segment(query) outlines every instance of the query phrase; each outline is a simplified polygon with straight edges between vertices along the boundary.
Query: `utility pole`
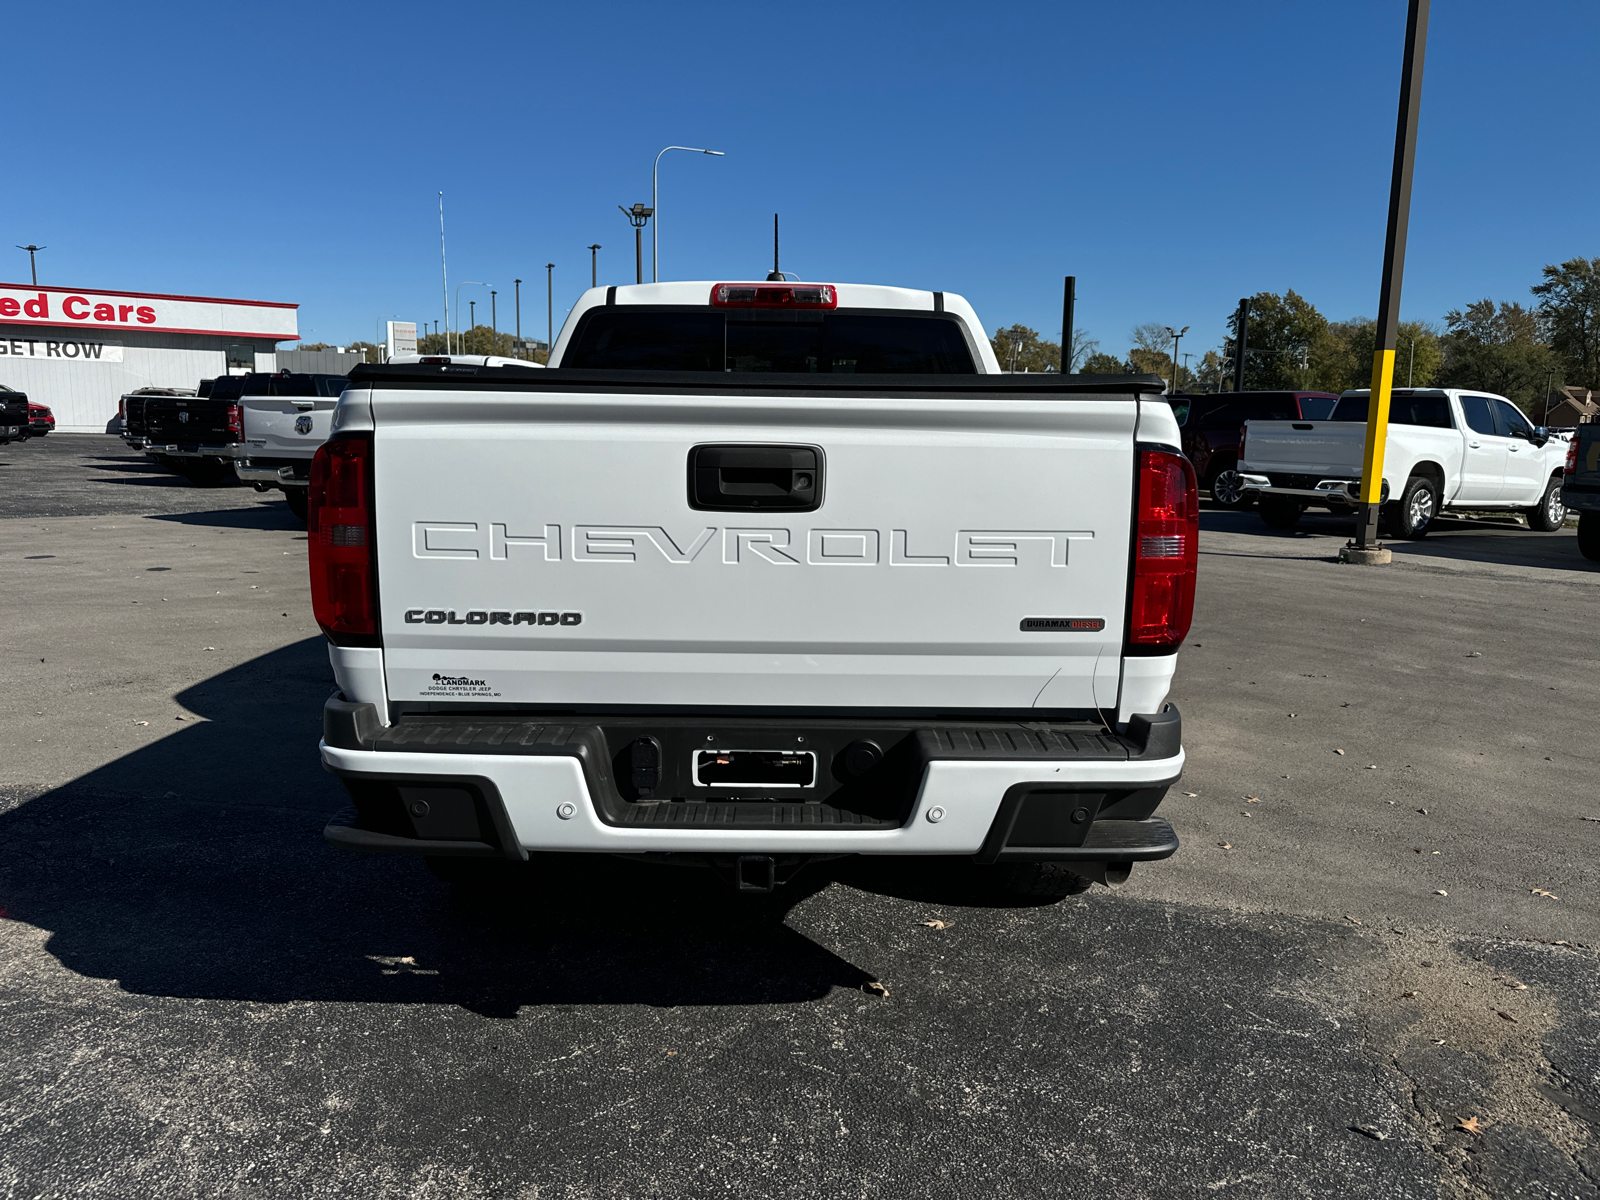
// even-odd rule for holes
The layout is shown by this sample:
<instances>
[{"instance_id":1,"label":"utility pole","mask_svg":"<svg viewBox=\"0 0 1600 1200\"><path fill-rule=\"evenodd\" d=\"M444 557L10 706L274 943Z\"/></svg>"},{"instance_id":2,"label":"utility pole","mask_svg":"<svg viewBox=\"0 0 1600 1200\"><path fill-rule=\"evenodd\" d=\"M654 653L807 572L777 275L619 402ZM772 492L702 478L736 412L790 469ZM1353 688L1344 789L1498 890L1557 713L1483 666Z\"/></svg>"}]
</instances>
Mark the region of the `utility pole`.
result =
<instances>
[{"instance_id":1,"label":"utility pole","mask_svg":"<svg viewBox=\"0 0 1600 1200\"><path fill-rule=\"evenodd\" d=\"M1062 339L1062 373L1072 372L1074 355L1073 349L1075 306L1075 276L1064 276Z\"/></svg>"},{"instance_id":2,"label":"utility pole","mask_svg":"<svg viewBox=\"0 0 1600 1200\"><path fill-rule=\"evenodd\" d=\"M785 277L779 266L779 214L775 213L773 231L774 253L774 264L772 272L767 277L767 281L783 282Z\"/></svg>"},{"instance_id":3,"label":"utility pole","mask_svg":"<svg viewBox=\"0 0 1600 1200\"><path fill-rule=\"evenodd\" d=\"M497 333L497 304L496 300L497 294L496 290L491 289L491 327L493 332Z\"/></svg>"},{"instance_id":4,"label":"utility pole","mask_svg":"<svg viewBox=\"0 0 1600 1200\"><path fill-rule=\"evenodd\" d=\"M546 263L547 273L547 364L553 345L553 263Z\"/></svg>"},{"instance_id":5,"label":"utility pole","mask_svg":"<svg viewBox=\"0 0 1600 1200\"><path fill-rule=\"evenodd\" d=\"M1185 326L1180 330L1175 330L1170 327L1166 327L1166 332L1173 338L1174 348L1172 359L1173 369L1173 378L1170 389L1170 394L1177 394L1179 381L1178 368L1178 349L1181 339L1189 330L1190 326Z\"/></svg>"},{"instance_id":6,"label":"utility pole","mask_svg":"<svg viewBox=\"0 0 1600 1200\"><path fill-rule=\"evenodd\" d=\"M591 287L597 287L597 251L603 247L599 244L592 244L588 247L591 251Z\"/></svg>"},{"instance_id":7,"label":"utility pole","mask_svg":"<svg viewBox=\"0 0 1600 1200\"><path fill-rule=\"evenodd\" d=\"M516 337L519 343L521 342L520 325L520 283L523 282L519 279L514 279L515 295L515 309Z\"/></svg>"},{"instance_id":8,"label":"utility pole","mask_svg":"<svg viewBox=\"0 0 1600 1200\"><path fill-rule=\"evenodd\" d=\"M1377 542L1397 331L1400 305L1430 0L1409 0L1406 41L1399 101L1389 209L1360 492L1361 507L1353 543L1342 557L1349 561L1375 564L1389 561L1389 551L1378 549Z\"/></svg>"},{"instance_id":9,"label":"utility pole","mask_svg":"<svg viewBox=\"0 0 1600 1200\"><path fill-rule=\"evenodd\" d=\"M475 327L475 301L469 301L469 335Z\"/></svg>"},{"instance_id":10,"label":"utility pole","mask_svg":"<svg viewBox=\"0 0 1600 1200\"><path fill-rule=\"evenodd\" d=\"M1408 370L1408 389L1414 387L1414 366L1416 339L1412 338L1410 341L1410 350Z\"/></svg>"},{"instance_id":11,"label":"utility pole","mask_svg":"<svg viewBox=\"0 0 1600 1200\"><path fill-rule=\"evenodd\" d=\"M1244 380L1245 358L1247 352L1248 326L1250 303L1249 298L1241 298L1237 312L1237 327L1235 340L1234 385L1234 392L1244 391Z\"/></svg>"},{"instance_id":12,"label":"utility pole","mask_svg":"<svg viewBox=\"0 0 1600 1200\"><path fill-rule=\"evenodd\" d=\"M19 245L17 248L26 250L30 256L30 267L33 286L37 286L37 275L35 257L37 252L48 247L29 244L27 245Z\"/></svg>"}]
</instances>

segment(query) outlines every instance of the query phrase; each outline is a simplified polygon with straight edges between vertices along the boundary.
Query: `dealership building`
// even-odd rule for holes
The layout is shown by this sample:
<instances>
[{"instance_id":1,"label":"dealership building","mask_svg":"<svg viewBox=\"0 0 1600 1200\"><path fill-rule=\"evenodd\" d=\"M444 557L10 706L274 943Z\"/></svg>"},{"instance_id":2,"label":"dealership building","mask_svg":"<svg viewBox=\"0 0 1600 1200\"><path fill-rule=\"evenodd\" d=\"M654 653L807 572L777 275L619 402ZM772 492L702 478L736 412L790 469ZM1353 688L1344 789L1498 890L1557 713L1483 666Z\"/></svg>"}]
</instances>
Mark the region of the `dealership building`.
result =
<instances>
[{"instance_id":1,"label":"dealership building","mask_svg":"<svg viewBox=\"0 0 1600 1200\"><path fill-rule=\"evenodd\" d=\"M196 388L201 380L228 374L278 370L276 354L279 343L299 341L296 304L206 297L0 284L0 382L53 409L59 431L104 433L117 416L119 397L141 387Z\"/></svg>"}]
</instances>

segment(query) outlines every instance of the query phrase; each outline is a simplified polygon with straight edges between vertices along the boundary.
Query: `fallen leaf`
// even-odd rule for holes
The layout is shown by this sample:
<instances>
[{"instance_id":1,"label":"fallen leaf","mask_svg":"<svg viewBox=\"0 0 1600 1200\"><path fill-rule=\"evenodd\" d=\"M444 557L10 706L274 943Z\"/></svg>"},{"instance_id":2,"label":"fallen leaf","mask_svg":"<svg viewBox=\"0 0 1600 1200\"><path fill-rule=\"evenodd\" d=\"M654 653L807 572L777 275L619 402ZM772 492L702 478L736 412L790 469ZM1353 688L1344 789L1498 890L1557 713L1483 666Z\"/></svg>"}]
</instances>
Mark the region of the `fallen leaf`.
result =
<instances>
[{"instance_id":1,"label":"fallen leaf","mask_svg":"<svg viewBox=\"0 0 1600 1200\"><path fill-rule=\"evenodd\" d=\"M1255 796L1244 797L1245 802L1250 803L1260 803L1260 798Z\"/></svg>"},{"instance_id":2,"label":"fallen leaf","mask_svg":"<svg viewBox=\"0 0 1600 1200\"><path fill-rule=\"evenodd\" d=\"M1480 657L1482 656L1481 652L1474 651L1468 653L1465 657Z\"/></svg>"},{"instance_id":3,"label":"fallen leaf","mask_svg":"<svg viewBox=\"0 0 1600 1200\"><path fill-rule=\"evenodd\" d=\"M1334 753L1338 755L1344 755L1345 751L1342 749L1335 749Z\"/></svg>"},{"instance_id":4,"label":"fallen leaf","mask_svg":"<svg viewBox=\"0 0 1600 1200\"><path fill-rule=\"evenodd\" d=\"M1347 914L1346 919L1357 925L1361 925L1364 923L1358 918Z\"/></svg>"},{"instance_id":5,"label":"fallen leaf","mask_svg":"<svg viewBox=\"0 0 1600 1200\"><path fill-rule=\"evenodd\" d=\"M862 984L862 990L870 994L874 994L886 1000L889 996L889 990L885 985L877 981L870 981Z\"/></svg>"},{"instance_id":6,"label":"fallen leaf","mask_svg":"<svg viewBox=\"0 0 1600 1200\"><path fill-rule=\"evenodd\" d=\"M1424 808L1420 808L1416 810L1419 814L1424 815L1428 815L1428 810Z\"/></svg>"},{"instance_id":7,"label":"fallen leaf","mask_svg":"<svg viewBox=\"0 0 1600 1200\"><path fill-rule=\"evenodd\" d=\"M1439 890L1435 890L1434 894L1441 896L1448 896L1448 891L1440 889Z\"/></svg>"},{"instance_id":8,"label":"fallen leaf","mask_svg":"<svg viewBox=\"0 0 1600 1200\"><path fill-rule=\"evenodd\" d=\"M1594 822L1600 822L1600 817L1590 816L1585 816L1578 818L1583 821Z\"/></svg>"},{"instance_id":9,"label":"fallen leaf","mask_svg":"<svg viewBox=\"0 0 1600 1200\"><path fill-rule=\"evenodd\" d=\"M1364 769L1374 770L1378 769L1377 764L1370 764Z\"/></svg>"},{"instance_id":10,"label":"fallen leaf","mask_svg":"<svg viewBox=\"0 0 1600 1200\"><path fill-rule=\"evenodd\" d=\"M1415 998L1418 993L1414 990L1409 990L1402 993L1402 998Z\"/></svg>"},{"instance_id":11,"label":"fallen leaf","mask_svg":"<svg viewBox=\"0 0 1600 1200\"><path fill-rule=\"evenodd\" d=\"M1225 842L1219 843L1219 847L1223 849L1228 850L1232 849L1231 843Z\"/></svg>"},{"instance_id":12,"label":"fallen leaf","mask_svg":"<svg viewBox=\"0 0 1600 1200\"><path fill-rule=\"evenodd\" d=\"M1385 1140L1387 1135L1373 1126L1356 1124L1347 1127L1352 1131L1374 1140Z\"/></svg>"},{"instance_id":13,"label":"fallen leaf","mask_svg":"<svg viewBox=\"0 0 1600 1200\"><path fill-rule=\"evenodd\" d=\"M1552 899L1560 899L1557 895L1552 892L1538 888L1530 889L1530 894L1542 896Z\"/></svg>"},{"instance_id":14,"label":"fallen leaf","mask_svg":"<svg viewBox=\"0 0 1600 1200\"><path fill-rule=\"evenodd\" d=\"M1505 982L1507 987L1513 990L1528 990L1528 985L1517 980L1507 980Z\"/></svg>"},{"instance_id":15,"label":"fallen leaf","mask_svg":"<svg viewBox=\"0 0 1600 1200\"><path fill-rule=\"evenodd\" d=\"M212 652L216 650L216 648L211 646L203 647L203 651Z\"/></svg>"},{"instance_id":16,"label":"fallen leaf","mask_svg":"<svg viewBox=\"0 0 1600 1200\"><path fill-rule=\"evenodd\" d=\"M1197 797L1200 793L1185 791L1182 794L1188 797ZM1600 820L1600 818L1583 818L1586 819L1593 819Z\"/></svg>"},{"instance_id":17,"label":"fallen leaf","mask_svg":"<svg viewBox=\"0 0 1600 1200\"><path fill-rule=\"evenodd\" d=\"M1513 1023L1519 1023L1516 1017L1504 1011L1497 1010L1499 1016L1506 1021Z\"/></svg>"},{"instance_id":18,"label":"fallen leaf","mask_svg":"<svg viewBox=\"0 0 1600 1200\"><path fill-rule=\"evenodd\" d=\"M142 720L140 721L135 721L134 723L139 726L148 726L150 722Z\"/></svg>"},{"instance_id":19,"label":"fallen leaf","mask_svg":"<svg viewBox=\"0 0 1600 1200\"><path fill-rule=\"evenodd\" d=\"M922 925L938 930L943 930L952 926L954 922L937 919L932 919L921 922Z\"/></svg>"},{"instance_id":20,"label":"fallen leaf","mask_svg":"<svg viewBox=\"0 0 1600 1200\"><path fill-rule=\"evenodd\" d=\"M177 715L174 719L178 721L185 721L187 718L181 715Z\"/></svg>"},{"instance_id":21,"label":"fallen leaf","mask_svg":"<svg viewBox=\"0 0 1600 1200\"><path fill-rule=\"evenodd\" d=\"M1475 1135L1482 1132L1482 1126L1477 1117L1469 1117L1464 1119L1459 1118L1455 1127L1456 1130L1464 1131Z\"/></svg>"},{"instance_id":22,"label":"fallen leaf","mask_svg":"<svg viewBox=\"0 0 1600 1200\"><path fill-rule=\"evenodd\" d=\"M667 1056L675 1056L678 1052L675 1050L667 1050L666 1053Z\"/></svg>"}]
</instances>

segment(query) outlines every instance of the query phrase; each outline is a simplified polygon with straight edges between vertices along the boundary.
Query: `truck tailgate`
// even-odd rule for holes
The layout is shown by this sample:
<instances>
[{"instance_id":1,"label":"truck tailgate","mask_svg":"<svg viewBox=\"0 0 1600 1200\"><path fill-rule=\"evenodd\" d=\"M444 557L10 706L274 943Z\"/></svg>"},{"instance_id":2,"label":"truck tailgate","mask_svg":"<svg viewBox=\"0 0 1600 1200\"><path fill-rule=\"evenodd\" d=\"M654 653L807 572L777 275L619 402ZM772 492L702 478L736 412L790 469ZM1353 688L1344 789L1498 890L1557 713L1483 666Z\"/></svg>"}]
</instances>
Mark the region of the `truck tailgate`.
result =
<instances>
[{"instance_id":1,"label":"truck tailgate","mask_svg":"<svg viewBox=\"0 0 1600 1200\"><path fill-rule=\"evenodd\" d=\"M1137 402L1133 395L1003 399L717 394L624 395L577 391L484 392L390 388L371 392L381 621L388 695L392 700L537 704L1085 710L1116 705L1125 620ZM691 506L690 451L700 445L810 446L822 452L821 506L815 511L706 511ZM1029 618L1057 623L1029 629Z\"/></svg>"},{"instance_id":2,"label":"truck tailgate","mask_svg":"<svg viewBox=\"0 0 1600 1200\"><path fill-rule=\"evenodd\" d=\"M1257 473L1282 473L1354 478L1361 474L1364 458L1366 422L1249 421L1246 426L1245 452L1239 468L1243 471Z\"/></svg>"},{"instance_id":3,"label":"truck tailgate","mask_svg":"<svg viewBox=\"0 0 1600 1200\"><path fill-rule=\"evenodd\" d=\"M328 438L337 398L311 397L247 397L242 398L244 439L251 454L266 458L312 458L317 447Z\"/></svg>"}]
</instances>

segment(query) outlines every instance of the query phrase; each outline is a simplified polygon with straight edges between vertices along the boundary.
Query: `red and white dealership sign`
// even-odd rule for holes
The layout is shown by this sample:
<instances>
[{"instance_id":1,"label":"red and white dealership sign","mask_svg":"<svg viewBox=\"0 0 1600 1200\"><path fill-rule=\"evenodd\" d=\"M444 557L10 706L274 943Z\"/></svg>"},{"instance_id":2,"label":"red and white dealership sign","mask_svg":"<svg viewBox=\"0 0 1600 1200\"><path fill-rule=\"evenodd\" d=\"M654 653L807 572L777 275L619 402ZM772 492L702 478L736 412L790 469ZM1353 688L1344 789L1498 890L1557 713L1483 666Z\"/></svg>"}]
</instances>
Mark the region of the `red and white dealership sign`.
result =
<instances>
[{"instance_id":1,"label":"red and white dealership sign","mask_svg":"<svg viewBox=\"0 0 1600 1200\"><path fill-rule=\"evenodd\" d=\"M127 292L111 292L0 284L0 326L30 326L101 330L142 330L298 341L297 304Z\"/></svg>"}]
</instances>

